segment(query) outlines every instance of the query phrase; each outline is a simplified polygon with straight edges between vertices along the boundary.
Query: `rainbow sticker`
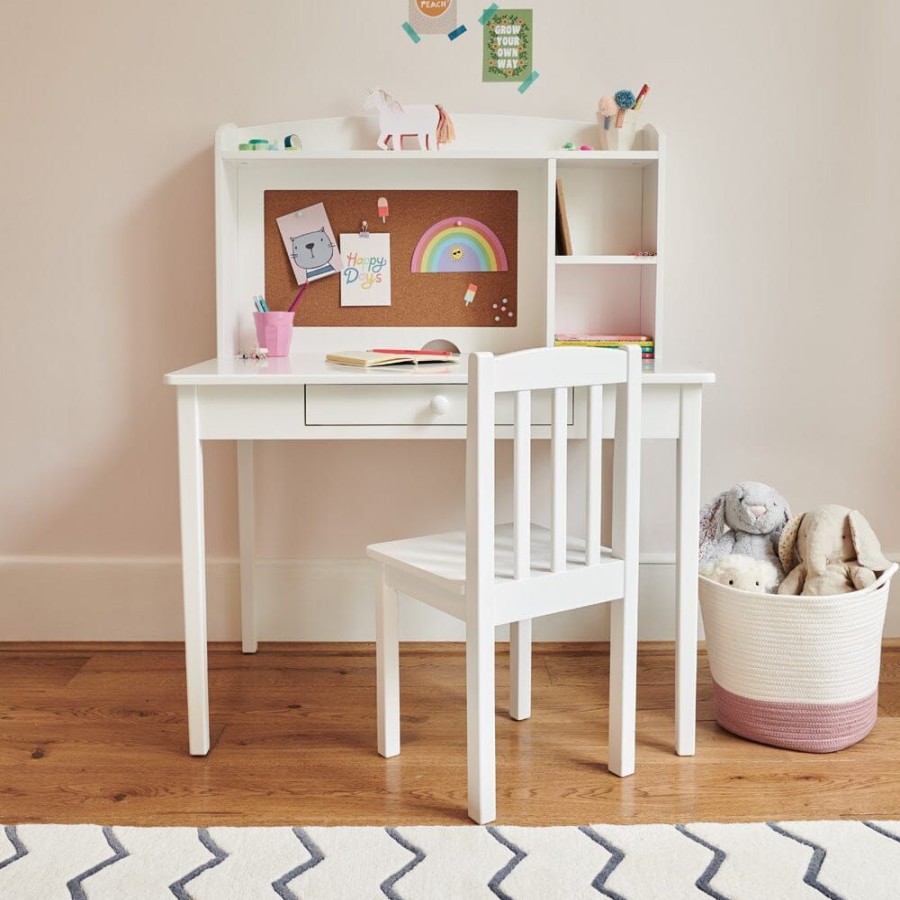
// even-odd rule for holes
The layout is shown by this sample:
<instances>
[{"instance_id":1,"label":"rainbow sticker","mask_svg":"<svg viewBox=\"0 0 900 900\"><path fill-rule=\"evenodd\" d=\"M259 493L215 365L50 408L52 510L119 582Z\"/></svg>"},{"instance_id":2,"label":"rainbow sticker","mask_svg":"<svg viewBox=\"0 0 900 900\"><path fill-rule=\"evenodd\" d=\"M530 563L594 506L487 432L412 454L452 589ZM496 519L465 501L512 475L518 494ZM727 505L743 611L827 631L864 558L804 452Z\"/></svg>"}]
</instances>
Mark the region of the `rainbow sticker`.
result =
<instances>
[{"instance_id":1,"label":"rainbow sticker","mask_svg":"<svg viewBox=\"0 0 900 900\"><path fill-rule=\"evenodd\" d=\"M412 257L411 269L413 273L491 272L508 270L507 257L498 237L490 228L475 219L454 217L439 221L425 232L419 240Z\"/></svg>"}]
</instances>

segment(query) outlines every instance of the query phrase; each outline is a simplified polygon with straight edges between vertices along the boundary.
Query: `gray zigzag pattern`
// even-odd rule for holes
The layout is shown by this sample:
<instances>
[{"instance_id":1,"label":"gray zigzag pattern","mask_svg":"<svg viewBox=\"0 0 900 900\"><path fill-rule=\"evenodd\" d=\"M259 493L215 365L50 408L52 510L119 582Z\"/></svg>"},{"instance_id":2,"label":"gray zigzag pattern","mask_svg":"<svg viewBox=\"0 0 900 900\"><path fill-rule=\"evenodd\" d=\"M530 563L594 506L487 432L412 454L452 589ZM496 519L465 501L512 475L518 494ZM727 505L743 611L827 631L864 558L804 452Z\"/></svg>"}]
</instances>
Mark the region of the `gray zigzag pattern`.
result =
<instances>
[{"instance_id":1,"label":"gray zigzag pattern","mask_svg":"<svg viewBox=\"0 0 900 900\"><path fill-rule=\"evenodd\" d=\"M108 844L114 852L113 856L104 860L67 882L66 886L69 891L72 900L86 900L87 896L84 891L82 883L89 878L105 868L129 856L128 852L118 840L110 826L104 826L102 830Z\"/></svg>"},{"instance_id":2,"label":"gray zigzag pattern","mask_svg":"<svg viewBox=\"0 0 900 900\"><path fill-rule=\"evenodd\" d=\"M4 830L7 838L10 842L15 850L15 854L4 860L0 860L0 870L22 858L28 854L28 850L21 841L18 836L16 827L11 825L7 825Z\"/></svg>"},{"instance_id":3,"label":"gray zigzag pattern","mask_svg":"<svg viewBox=\"0 0 900 900\"><path fill-rule=\"evenodd\" d=\"M272 883L272 887L282 900L301 900L291 889L287 887L288 883L309 869L313 868L326 858L320 849L302 827L293 827L293 832L310 855L310 859L290 871Z\"/></svg>"},{"instance_id":4,"label":"gray zigzag pattern","mask_svg":"<svg viewBox=\"0 0 900 900\"><path fill-rule=\"evenodd\" d=\"M592 887L604 896L614 900L628 900L624 896L606 887L606 883L616 868L625 858L626 854L620 849L606 839L594 829L589 826L580 826L579 830L593 841L598 844L610 854L610 858L604 867L592 882Z\"/></svg>"},{"instance_id":5,"label":"gray zigzag pattern","mask_svg":"<svg viewBox=\"0 0 900 900\"><path fill-rule=\"evenodd\" d=\"M875 822L869 821L863 821L862 824L885 837L886 837L900 843L900 836L897 835L885 829Z\"/></svg>"},{"instance_id":6,"label":"gray zigzag pattern","mask_svg":"<svg viewBox=\"0 0 900 900\"><path fill-rule=\"evenodd\" d=\"M766 822L767 826L778 834L795 841L813 850L813 855L804 878L804 883L817 890L830 900L846 900L842 896L832 891L817 879L827 854L826 849L805 838L795 835L773 822Z\"/></svg>"},{"instance_id":7,"label":"gray zigzag pattern","mask_svg":"<svg viewBox=\"0 0 900 900\"><path fill-rule=\"evenodd\" d=\"M414 854L414 859L409 861L406 865L383 881L379 886L383 894L391 900L403 900L402 896L394 891L394 885L426 858L426 854L420 849L402 837L396 828L387 827L385 830L389 836L405 849Z\"/></svg>"},{"instance_id":8,"label":"gray zigzag pattern","mask_svg":"<svg viewBox=\"0 0 900 900\"><path fill-rule=\"evenodd\" d=\"M727 856L723 850L710 844L698 836L693 834L683 825L678 824L674 827L686 837L707 849L714 854L713 859L695 883L698 889L717 900L730 900L726 896L718 892L711 884L711 880L717 873Z\"/></svg>"},{"instance_id":9,"label":"gray zigzag pattern","mask_svg":"<svg viewBox=\"0 0 900 900\"><path fill-rule=\"evenodd\" d=\"M199 866L168 887L177 900L192 900L191 894L184 888L188 883L204 872L218 865L230 855L217 846L209 834L208 828L198 828L198 838L205 848L213 855L214 858Z\"/></svg>"},{"instance_id":10,"label":"gray zigzag pattern","mask_svg":"<svg viewBox=\"0 0 900 900\"><path fill-rule=\"evenodd\" d=\"M524 851L505 837L496 827L486 825L486 830L501 844L511 851L514 855L492 878L487 887L501 900L515 900L501 889L500 884L527 855Z\"/></svg>"}]
</instances>

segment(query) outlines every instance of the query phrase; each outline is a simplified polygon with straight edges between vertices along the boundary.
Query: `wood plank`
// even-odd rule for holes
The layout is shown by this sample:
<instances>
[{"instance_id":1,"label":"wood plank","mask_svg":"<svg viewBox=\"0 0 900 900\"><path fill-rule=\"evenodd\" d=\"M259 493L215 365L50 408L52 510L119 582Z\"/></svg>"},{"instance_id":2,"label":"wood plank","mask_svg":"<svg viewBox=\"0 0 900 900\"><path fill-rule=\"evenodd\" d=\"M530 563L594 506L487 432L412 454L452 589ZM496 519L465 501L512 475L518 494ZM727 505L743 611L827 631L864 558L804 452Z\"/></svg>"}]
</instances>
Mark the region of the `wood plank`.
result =
<instances>
[{"instance_id":1,"label":"wood plank","mask_svg":"<svg viewBox=\"0 0 900 900\"><path fill-rule=\"evenodd\" d=\"M257 655L245 656L236 644L210 646L213 751L202 759L188 756L183 652L180 645L4 645L0 645L0 804L5 822L99 822L117 824L465 824L465 694L462 644L404 645L401 652L401 755L386 761L375 753L374 652L371 644L263 645ZM700 654L698 756L679 759L673 752L673 646L642 644L639 655L637 774L623 781L606 772L608 653L602 645L534 645L533 718L512 722L507 711L508 651L497 645L498 822L528 824L604 822L749 821L777 818L895 818L900 804L900 642L885 642L878 723L864 742L834 755L803 754L754 744L724 732L712 719L708 665Z\"/></svg>"}]
</instances>

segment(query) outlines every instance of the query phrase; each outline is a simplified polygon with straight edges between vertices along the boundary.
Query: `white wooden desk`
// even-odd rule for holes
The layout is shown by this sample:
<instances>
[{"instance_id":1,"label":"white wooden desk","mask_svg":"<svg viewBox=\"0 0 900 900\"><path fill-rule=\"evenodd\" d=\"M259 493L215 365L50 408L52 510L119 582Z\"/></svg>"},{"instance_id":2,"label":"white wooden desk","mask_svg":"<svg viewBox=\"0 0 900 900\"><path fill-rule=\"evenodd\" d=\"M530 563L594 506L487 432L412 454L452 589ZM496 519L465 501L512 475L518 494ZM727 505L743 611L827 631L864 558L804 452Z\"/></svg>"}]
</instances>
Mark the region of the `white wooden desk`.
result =
<instances>
[{"instance_id":1,"label":"white wooden desk","mask_svg":"<svg viewBox=\"0 0 900 900\"><path fill-rule=\"evenodd\" d=\"M467 362L412 371L391 369L361 370L324 363L323 354L301 354L263 361L217 358L167 375L165 381L177 388L185 637L190 753L203 756L210 750L209 721L202 441L235 440L238 446L240 546L243 650L256 651L253 586L254 551L253 440L465 439ZM676 752L681 755L693 755L695 743L697 608L697 556L700 476L701 388L716 379L712 373L669 366L644 372L643 436L647 439L671 439L677 441L676 654ZM570 438L584 437L584 414L580 395L574 395L570 407ZM614 399L604 402L604 437L613 435ZM550 416L536 403L533 417L538 434ZM505 412L500 406L497 417L505 423Z\"/></svg>"}]
</instances>

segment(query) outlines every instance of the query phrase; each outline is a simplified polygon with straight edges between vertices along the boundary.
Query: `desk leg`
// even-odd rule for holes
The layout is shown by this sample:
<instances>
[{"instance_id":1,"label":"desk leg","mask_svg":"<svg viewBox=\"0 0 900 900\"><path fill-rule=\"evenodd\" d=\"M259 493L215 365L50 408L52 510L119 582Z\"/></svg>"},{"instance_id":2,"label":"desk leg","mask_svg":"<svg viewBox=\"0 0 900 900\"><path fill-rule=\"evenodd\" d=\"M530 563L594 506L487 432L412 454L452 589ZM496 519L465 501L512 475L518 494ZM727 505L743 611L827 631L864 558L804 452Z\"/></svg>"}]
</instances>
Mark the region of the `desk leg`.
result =
<instances>
[{"instance_id":1,"label":"desk leg","mask_svg":"<svg viewBox=\"0 0 900 900\"><path fill-rule=\"evenodd\" d=\"M254 467L253 462L254 444L253 440L238 440L237 445L238 491L241 609L242 647L243 653L255 653L257 649L257 631L254 578L255 572L255 513L254 490Z\"/></svg>"},{"instance_id":2,"label":"desk leg","mask_svg":"<svg viewBox=\"0 0 900 900\"><path fill-rule=\"evenodd\" d=\"M209 722L205 554L203 464L202 447L199 431L199 411L196 387L178 387L177 395L183 580L183 601L185 632L185 650L190 754L205 755L210 750Z\"/></svg>"},{"instance_id":3,"label":"desk leg","mask_svg":"<svg viewBox=\"0 0 900 900\"><path fill-rule=\"evenodd\" d=\"M700 491L701 385L683 385L681 389L680 414L680 435L677 445L677 481L676 504L677 509L676 572L676 751L681 756L695 755L696 718L698 599L697 591Z\"/></svg>"}]
</instances>

